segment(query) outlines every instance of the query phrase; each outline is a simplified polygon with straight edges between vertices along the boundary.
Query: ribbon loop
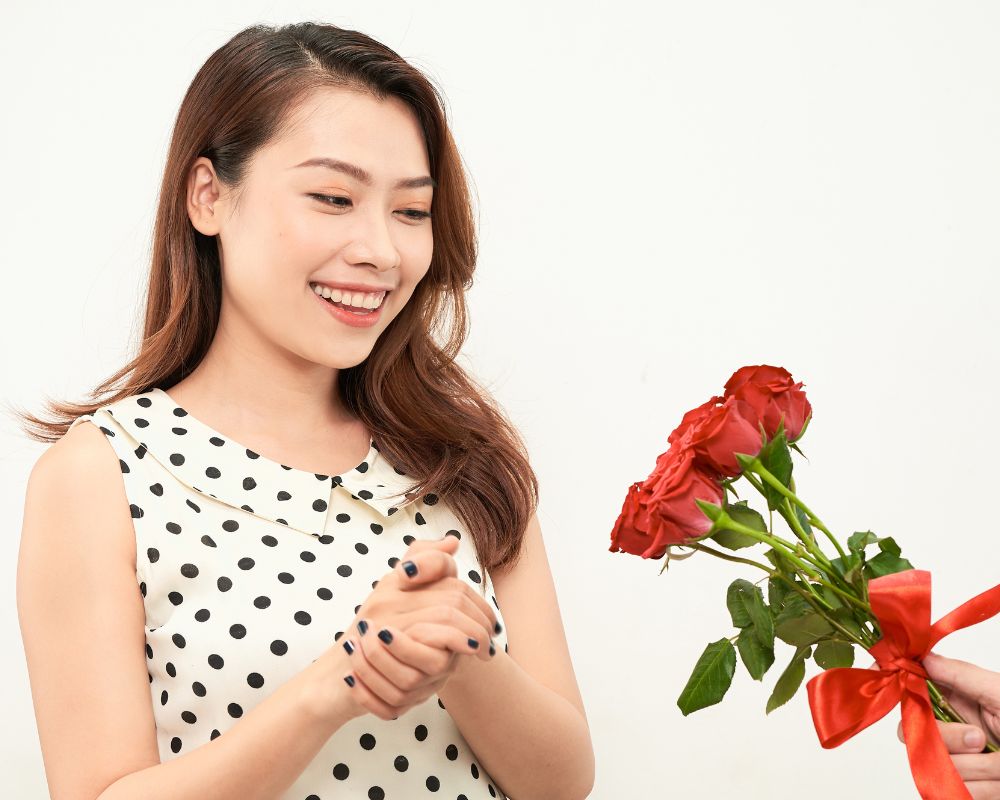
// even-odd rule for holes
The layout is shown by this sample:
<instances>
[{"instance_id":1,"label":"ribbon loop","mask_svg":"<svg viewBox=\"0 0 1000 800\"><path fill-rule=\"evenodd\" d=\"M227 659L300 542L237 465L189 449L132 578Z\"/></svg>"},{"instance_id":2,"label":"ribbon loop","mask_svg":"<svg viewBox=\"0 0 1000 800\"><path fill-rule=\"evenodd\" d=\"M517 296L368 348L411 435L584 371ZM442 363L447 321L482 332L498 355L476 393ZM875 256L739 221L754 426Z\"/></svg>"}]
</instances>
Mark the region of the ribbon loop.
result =
<instances>
[{"instance_id":1,"label":"ribbon loop","mask_svg":"<svg viewBox=\"0 0 1000 800\"><path fill-rule=\"evenodd\" d=\"M926 571L913 569L872 579L868 584L870 604L883 637L867 651L876 659L877 669L830 668L806 683L815 728L823 747L835 747L883 717L897 705L901 704L903 733L912 775L922 800L971 800L971 796L942 740L927 687L928 675L921 662L937 641L955 630L975 624L1000 613L1000 585L981 594L951 612L934 625L930 624L931 575Z\"/></svg>"}]
</instances>

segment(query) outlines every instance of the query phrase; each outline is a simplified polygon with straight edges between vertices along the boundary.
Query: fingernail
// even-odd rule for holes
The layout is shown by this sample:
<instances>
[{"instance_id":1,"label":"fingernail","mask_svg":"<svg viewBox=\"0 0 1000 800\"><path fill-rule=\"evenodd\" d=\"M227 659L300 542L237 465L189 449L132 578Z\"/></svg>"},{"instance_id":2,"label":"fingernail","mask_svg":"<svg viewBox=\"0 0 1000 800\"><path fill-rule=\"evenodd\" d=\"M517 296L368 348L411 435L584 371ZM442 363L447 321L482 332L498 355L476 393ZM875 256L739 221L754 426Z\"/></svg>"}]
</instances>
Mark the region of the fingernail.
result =
<instances>
[{"instance_id":1,"label":"fingernail","mask_svg":"<svg viewBox=\"0 0 1000 800\"><path fill-rule=\"evenodd\" d=\"M378 637L387 644L391 643L393 639L392 635L387 629L383 629L378 633Z\"/></svg>"},{"instance_id":2,"label":"fingernail","mask_svg":"<svg viewBox=\"0 0 1000 800\"><path fill-rule=\"evenodd\" d=\"M353 653L355 648L353 644L350 640L346 640L342 643L344 648L349 655Z\"/></svg>"},{"instance_id":3,"label":"fingernail","mask_svg":"<svg viewBox=\"0 0 1000 800\"><path fill-rule=\"evenodd\" d=\"M969 729L964 736L964 742L966 746L981 748L985 746L985 735L980 729Z\"/></svg>"},{"instance_id":4,"label":"fingernail","mask_svg":"<svg viewBox=\"0 0 1000 800\"><path fill-rule=\"evenodd\" d=\"M368 628L368 623L364 620L360 620L357 625L359 631L361 635L365 634Z\"/></svg>"},{"instance_id":5,"label":"fingernail","mask_svg":"<svg viewBox=\"0 0 1000 800\"><path fill-rule=\"evenodd\" d=\"M347 675L344 679L347 684L352 688L355 684L355 680L352 675Z\"/></svg>"},{"instance_id":6,"label":"fingernail","mask_svg":"<svg viewBox=\"0 0 1000 800\"><path fill-rule=\"evenodd\" d=\"M501 633L503 629L499 621L497 621L494 626L494 630L496 634L500 634Z\"/></svg>"},{"instance_id":7,"label":"fingernail","mask_svg":"<svg viewBox=\"0 0 1000 800\"><path fill-rule=\"evenodd\" d=\"M416 575L418 570L416 565L413 561L408 561L403 563L403 568L405 572L408 576L412 578Z\"/></svg>"},{"instance_id":8,"label":"fingernail","mask_svg":"<svg viewBox=\"0 0 1000 800\"><path fill-rule=\"evenodd\" d=\"M489 649L489 653L491 657L495 655L496 651L496 649L492 640L491 640Z\"/></svg>"},{"instance_id":9,"label":"fingernail","mask_svg":"<svg viewBox=\"0 0 1000 800\"><path fill-rule=\"evenodd\" d=\"M479 643L476 639L472 638L469 638L468 641L469 646L475 649L479 647Z\"/></svg>"}]
</instances>

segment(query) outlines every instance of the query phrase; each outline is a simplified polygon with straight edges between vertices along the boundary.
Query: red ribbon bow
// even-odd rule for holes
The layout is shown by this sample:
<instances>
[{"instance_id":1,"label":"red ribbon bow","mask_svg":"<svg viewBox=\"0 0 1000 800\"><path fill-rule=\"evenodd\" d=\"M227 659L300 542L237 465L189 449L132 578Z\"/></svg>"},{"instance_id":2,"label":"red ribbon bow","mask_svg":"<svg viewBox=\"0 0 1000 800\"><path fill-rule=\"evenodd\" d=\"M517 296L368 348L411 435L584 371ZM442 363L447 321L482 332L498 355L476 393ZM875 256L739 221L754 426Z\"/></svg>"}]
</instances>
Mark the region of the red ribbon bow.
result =
<instances>
[{"instance_id":1,"label":"red ribbon bow","mask_svg":"<svg viewBox=\"0 0 1000 800\"><path fill-rule=\"evenodd\" d=\"M920 663L939 640L957 630L984 621L1000 612L1000 585L969 600L932 625L930 621L931 577L928 571L912 569L871 580L868 585L870 604L884 637L869 649L880 669L832 668L814 677L806 685L815 729L824 748L834 748L882 718L900 702L904 737L912 775L923 800L952 800L971 797L955 767L938 730L926 682L928 675Z\"/></svg>"}]
</instances>

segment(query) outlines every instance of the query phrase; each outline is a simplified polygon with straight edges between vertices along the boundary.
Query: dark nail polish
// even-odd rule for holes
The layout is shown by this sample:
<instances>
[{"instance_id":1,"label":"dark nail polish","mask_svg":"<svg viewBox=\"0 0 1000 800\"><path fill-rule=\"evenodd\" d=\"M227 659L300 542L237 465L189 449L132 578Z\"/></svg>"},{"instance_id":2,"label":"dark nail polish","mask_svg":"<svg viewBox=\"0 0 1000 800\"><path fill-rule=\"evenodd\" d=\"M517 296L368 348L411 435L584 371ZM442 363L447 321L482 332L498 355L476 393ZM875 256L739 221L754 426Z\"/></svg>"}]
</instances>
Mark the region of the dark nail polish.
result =
<instances>
[{"instance_id":1,"label":"dark nail polish","mask_svg":"<svg viewBox=\"0 0 1000 800\"><path fill-rule=\"evenodd\" d=\"M344 679L347 684L352 688L355 684L355 680L353 676L351 675L347 675Z\"/></svg>"},{"instance_id":2,"label":"dark nail polish","mask_svg":"<svg viewBox=\"0 0 1000 800\"><path fill-rule=\"evenodd\" d=\"M469 638L468 641L469 646L473 648L478 648L479 644L477 640L473 638Z\"/></svg>"},{"instance_id":3,"label":"dark nail polish","mask_svg":"<svg viewBox=\"0 0 1000 800\"><path fill-rule=\"evenodd\" d=\"M361 635L364 635L368 629L368 623L364 620L360 620L357 625L359 631Z\"/></svg>"},{"instance_id":4,"label":"dark nail polish","mask_svg":"<svg viewBox=\"0 0 1000 800\"><path fill-rule=\"evenodd\" d=\"M494 629L495 633L499 635L502 631L503 629L500 623L497 621L495 624Z\"/></svg>"},{"instance_id":5,"label":"dark nail polish","mask_svg":"<svg viewBox=\"0 0 1000 800\"><path fill-rule=\"evenodd\" d=\"M392 642L393 638L391 633L386 629L382 629L378 634L378 638L380 638L384 643L388 644Z\"/></svg>"},{"instance_id":6,"label":"dark nail polish","mask_svg":"<svg viewBox=\"0 0 1000 800\"><path fill-rule=\"evenodd\" d=\"M413 561L408 561L403 563L403 568L405 572L408 576L412 578L416 575L418 570L416 565Z\"/></svg>"},{"instance_id":7,"label":"dark nail polish","mask_svg":"<svg viewBox=\"0 0 1000 800\"><path fill-rule=\"evenodd\" d=\"M495 656L496 650L496 649L493 642L491 641L489 649L489 653L491 657Z\"/></svg>"},{"instance_id":8,"label":"dark nail polish","mask_svg":"<svg viewBox=\"0 0 1000 800\"><path fill-rule=\"evenodd\" d=\"M349 655L353 653L355 648L353 644L350 640L344 640L343 645L344 648Z\"/></svg>"}]
</instances>

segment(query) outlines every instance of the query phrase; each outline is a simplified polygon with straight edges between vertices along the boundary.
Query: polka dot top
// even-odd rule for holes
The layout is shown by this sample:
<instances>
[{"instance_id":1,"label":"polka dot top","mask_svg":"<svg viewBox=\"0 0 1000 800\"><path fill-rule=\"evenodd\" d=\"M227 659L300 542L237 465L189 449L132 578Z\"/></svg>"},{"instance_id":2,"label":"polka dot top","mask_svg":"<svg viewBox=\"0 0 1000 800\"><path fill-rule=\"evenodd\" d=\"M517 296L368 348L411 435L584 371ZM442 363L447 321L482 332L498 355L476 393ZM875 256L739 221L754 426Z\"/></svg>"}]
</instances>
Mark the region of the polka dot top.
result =
<instances>
[{"instance_id":1,"label":"polka dot top","mask_svg":"<svg viewBox=\"0 0 1000 800\"><path fill-rule=\"evenodd\" d=\"M226 733L245 714L338 641L376 581L396 564L414 539L438 539L449 531L459 536L458 575L490 601L503 625L490 580L457 516L432 493L419 499L402 494L413 480L387 463L372 440L364 461L340 476L319 475L271 461L195 419L159 388L112 402L72 422L90 421L99 426L118 456L136 538L136 577L145 607L145 648L160 762L186 753ZM394 721L367 714L350 720L329 739L281 799L285 800L406 800L427 795L457 800L506 797L483 769L440 699L435 694ZM506 628L493 641L507 649Z\"/></svg>"}]
</instances>

